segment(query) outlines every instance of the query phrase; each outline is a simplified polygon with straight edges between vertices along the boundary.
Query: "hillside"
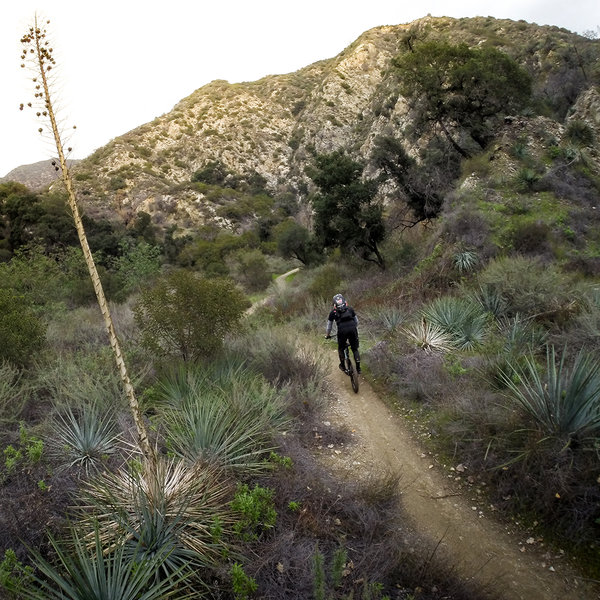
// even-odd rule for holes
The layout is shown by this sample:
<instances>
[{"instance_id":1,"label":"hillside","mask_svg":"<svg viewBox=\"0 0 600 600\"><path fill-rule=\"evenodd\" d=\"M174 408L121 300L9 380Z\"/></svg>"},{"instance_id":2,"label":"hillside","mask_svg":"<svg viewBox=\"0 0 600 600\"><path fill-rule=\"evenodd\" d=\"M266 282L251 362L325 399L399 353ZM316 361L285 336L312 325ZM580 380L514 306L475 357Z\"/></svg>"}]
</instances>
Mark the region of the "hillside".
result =
<instances>
[{"instance_id":1,"label":"hillside","mask_svg":"<svg viewBox=\"0 0 600 600\"><path fill-rule=\"evenodd\" d=\"M240 183L257 181L273 196L291 195L302 206L311 187L305 169L315 154L342 148L367 164L367 172L374 176L379 172L372 159L374 139L382 135L399 140L406 151L422 164L432 155L431 131L415 131L415 104L401 95L402 71L392 65L395 57L408 53L411 47L433 41L492 47L510 56L533 77L531 107L520 115L521 122L553 133L555 146L561 144L567 122L578 119L598 128L598 94L590 89L599 82L600 41L590 40L558 28L490 18L455 19L426 17L407 25L379 27L366 32L334 58L318 62L296 72L238 84L215 80L179 102L170 112L111 141L77 166L76 175L82 196L90 210L118 214L127 221L140 210L151 213L155 223L164 226L176 224L183 231L214 220L220 206L239 199ZM195 172L215 165L224 172L219 191L190 183ZM218 223L236 229L244 219L221 214ZM500 148L504 134L511 135L515 128L512 122L495 130ZM388 203L398 197L393 186L381 191ZM453 134L465 138L464 131L455 123ZM590 158L597 170L599 157L594 151ZM232 178L239 189L232 193Z\"/></svg>"}]
</instances>

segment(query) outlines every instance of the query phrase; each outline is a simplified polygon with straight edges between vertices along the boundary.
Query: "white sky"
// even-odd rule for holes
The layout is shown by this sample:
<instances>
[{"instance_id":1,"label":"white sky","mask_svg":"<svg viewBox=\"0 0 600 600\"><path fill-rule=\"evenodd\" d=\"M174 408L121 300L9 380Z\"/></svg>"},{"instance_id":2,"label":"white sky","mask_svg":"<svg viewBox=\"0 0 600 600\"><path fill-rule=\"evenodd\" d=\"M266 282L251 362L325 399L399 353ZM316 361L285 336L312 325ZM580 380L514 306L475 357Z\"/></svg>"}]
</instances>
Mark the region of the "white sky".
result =
<instances>
[{"instance_id":1,"label":"white sky","mask_svg":"<svg viewBox=\"0 0 600 600\"><path fill-rule=\"evenodd\" d=\"M0 20L0 177L17 166L51 158L55 153L50 143L39 135L34 117L18 109L20 103L32 100L31 75L20 67L21 36L26 32L36 12L51 20L49 28L60 79L59 107L66 124L78 126L67 144L73 147L72 158L83 158L116 137L171 110L178 101L214 79L224 79L230 82L253 81L267 75L287 73L338 54L366 30L376 26L402 24L427 15L461 17L490 16L558 26L580 33L591 30L600 32L600 0L423 0L416 2L397 0L174 0L155 2L136 0L103 0L92 2L77 0L13 0L3 3Z\"/></svg>"}]
</instances>

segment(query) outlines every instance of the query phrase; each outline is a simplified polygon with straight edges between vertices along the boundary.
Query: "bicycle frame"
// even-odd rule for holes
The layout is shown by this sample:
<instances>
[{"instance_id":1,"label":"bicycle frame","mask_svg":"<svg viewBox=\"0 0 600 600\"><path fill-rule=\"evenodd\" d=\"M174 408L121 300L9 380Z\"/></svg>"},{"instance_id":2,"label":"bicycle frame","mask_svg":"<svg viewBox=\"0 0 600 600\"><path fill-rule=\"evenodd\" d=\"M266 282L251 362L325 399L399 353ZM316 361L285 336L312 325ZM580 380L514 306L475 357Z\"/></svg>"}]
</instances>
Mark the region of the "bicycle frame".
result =
<instances>
[{"instance_id":1,"label":"bicycle frame","mask_svg":"<svg viewBox=\"0 0 600 600\"><path fill-rule=\"evenodd\" d=\"M344 350L344 372L350 377L353 391L358 394L359 388L359 379L358 374L353 364L352 359L350 355L350 345L347 341ZM326 338L328 339L332 339L332 335Z\"/></svg>"}]
</instances>

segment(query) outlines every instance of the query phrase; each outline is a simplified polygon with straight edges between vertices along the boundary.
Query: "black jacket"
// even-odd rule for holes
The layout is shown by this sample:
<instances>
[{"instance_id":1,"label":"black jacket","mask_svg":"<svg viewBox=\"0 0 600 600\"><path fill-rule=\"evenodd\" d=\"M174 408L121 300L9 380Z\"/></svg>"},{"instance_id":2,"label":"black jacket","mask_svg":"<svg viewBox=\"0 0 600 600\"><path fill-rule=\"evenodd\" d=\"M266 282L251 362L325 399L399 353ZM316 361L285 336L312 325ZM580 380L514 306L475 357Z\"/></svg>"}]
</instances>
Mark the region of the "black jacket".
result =
<instances>
[{"instance_id":1,"label":"black jacket","mask_svg":"<svg viewBox=\"0 0 600 600\"><path fill-rule=\"evenodd\" d=\"M344 334L357 328L358 324L358 319L353 308L348 306L344 311L339 311L334 308L330 313L328 319L326 332L328 336L331 331L334 320L337 326L337 334Z\"/></svg>"}]
</instances>

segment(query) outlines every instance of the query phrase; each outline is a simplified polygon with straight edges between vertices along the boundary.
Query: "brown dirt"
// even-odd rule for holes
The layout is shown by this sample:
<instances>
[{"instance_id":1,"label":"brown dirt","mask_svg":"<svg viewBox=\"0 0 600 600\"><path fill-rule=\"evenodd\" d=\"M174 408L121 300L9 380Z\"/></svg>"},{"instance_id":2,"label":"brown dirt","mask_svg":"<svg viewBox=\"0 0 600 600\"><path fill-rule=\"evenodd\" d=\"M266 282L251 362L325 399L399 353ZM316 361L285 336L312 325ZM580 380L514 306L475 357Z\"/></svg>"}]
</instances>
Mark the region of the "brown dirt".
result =
<instances>
[{"instance_id":1,"label":"brown dirt","mask_svg":"<svg viewBox=\"0 0 600 600\"><path fill-rule=\"evenodd\" d=\"M358 394L353 393L348 377L337 368L337 352L332 352L331 377L336 396L323 421L322 427L344 428L353 433L351 443L337 446L328 445L319 449L320 458L334 473L354 477L373 472L390 472L400 476L399 488L403 513L409 516L416 531L434 548L439 542L438 552L453 566L463 579L471 579L505 600L599 600L600 587L576 575L563 552L549 549L539 537L511 523L502 523L482 494L478 494L475 486L465 485L469 477L460 465L448 466L439 465L421 446L409 423L391 410L382 402L363 378Z\"/></svg>"}]
</instances>

